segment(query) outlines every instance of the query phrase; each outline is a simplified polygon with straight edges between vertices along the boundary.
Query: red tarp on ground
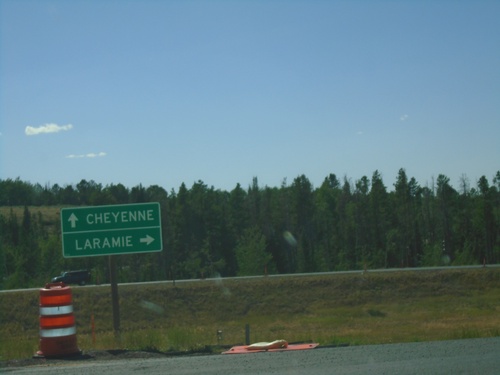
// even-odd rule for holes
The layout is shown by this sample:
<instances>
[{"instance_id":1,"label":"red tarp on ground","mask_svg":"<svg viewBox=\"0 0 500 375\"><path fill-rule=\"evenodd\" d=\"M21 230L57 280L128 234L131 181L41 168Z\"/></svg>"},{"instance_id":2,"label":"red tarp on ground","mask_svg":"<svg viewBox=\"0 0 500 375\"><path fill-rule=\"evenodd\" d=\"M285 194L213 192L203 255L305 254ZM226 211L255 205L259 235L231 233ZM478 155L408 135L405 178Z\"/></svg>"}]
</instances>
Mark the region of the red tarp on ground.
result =
<instances>
[{"instance_id":1,"label":"red tarp on ground","mask_svg":"<svg viewBox=\"0 0 500 375\"><path fill-rule=\"evenodd\" d=\"M227 351L221 353L223 354L243 354L259 352L278 352L298 350L304 350L316 348L320 343L309 343L307 344L290 344L286 347L277 348L271 349L248 349L248 346L235 346Z\"/></svg>"}]
</instances>

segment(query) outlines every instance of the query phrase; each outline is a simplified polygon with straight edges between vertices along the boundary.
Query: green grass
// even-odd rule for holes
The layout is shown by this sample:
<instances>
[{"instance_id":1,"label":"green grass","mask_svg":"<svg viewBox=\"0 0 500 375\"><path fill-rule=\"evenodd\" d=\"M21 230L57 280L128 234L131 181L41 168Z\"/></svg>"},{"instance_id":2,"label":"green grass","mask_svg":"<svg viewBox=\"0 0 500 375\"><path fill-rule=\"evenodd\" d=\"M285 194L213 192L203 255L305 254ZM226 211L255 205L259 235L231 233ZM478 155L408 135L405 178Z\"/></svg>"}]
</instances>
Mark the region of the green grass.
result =
<instances>
[{"instance_id":1,"label":"green grass","mask_svg":"<svg viewBox=\"0 0 500 375\"><path fill-rule=\"evenodd\" d=\"M173 283L119 286L121 327L119 340L115 337L113 329L110 287L72 287L77 330L78 346L84 351L117 349L148 350L164 352L202 350L213 346L217 352L220 345L242 344L245 340L245 325L250 324L250 342L284 339L290 342L314 341L324 345L353 345L455 339L498 336L500 332L500 269L486 269L361 274L287 278L265 278L216 282L211 280L195 283ZM29 358L38 348L38 291L0 293L0 360ZM92 314L95 322L95 342L92 335L91 323ZM217 330L222 330L222 340L217 337Z\"/></svg>"}]
</instances>

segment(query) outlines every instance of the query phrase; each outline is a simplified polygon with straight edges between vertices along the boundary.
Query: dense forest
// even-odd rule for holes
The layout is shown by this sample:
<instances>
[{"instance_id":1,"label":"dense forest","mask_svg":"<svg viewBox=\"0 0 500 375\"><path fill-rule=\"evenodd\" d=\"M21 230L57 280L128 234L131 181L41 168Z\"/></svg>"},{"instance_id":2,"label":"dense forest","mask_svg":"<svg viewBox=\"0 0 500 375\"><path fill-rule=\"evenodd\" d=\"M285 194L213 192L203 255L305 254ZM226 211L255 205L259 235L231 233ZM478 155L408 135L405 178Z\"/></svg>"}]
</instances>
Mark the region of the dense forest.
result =
<instances>
[{"instance_id":1,"label":"dense forest","mask_svg":"<svg viewBox=\"0 0 500 375\"><path fill-rule=\"evenodd\" d=\"M229 192L209 187L200 180L188 188L184 183L175 191L168 192L158 185L127 188L121 184L102 185L93 181L82 180L78 184L65 186L33 184L19 179L0 179L0 287L6 289L43 285L63 270L87 268L91 270L96 282L108 282L108 256L63 259L59 216L46 217L34 207L56 207L106 205L147 202L160 202L164 251L156 253L122 255L116 256L120 282L244 275L261 275L265 273L288 273L402 267L481 264L491 264L500 262L500 171L496 172L491 184L484 175L472 186L466 176L461 176L459 189L453 188L448 177L440 175L428 186L420 186L414 178L409 178L404 169L400 169L392 187L387 189L379 172L375 171L370 179L365 176L356 181L331 174L316 189L304 174L297 177L289 184L285 179L280 187L260 187L256 177L246 190L238 184ZM22 214L16 214L12 207L23 207Z\"/></svg>"}]
</instances>

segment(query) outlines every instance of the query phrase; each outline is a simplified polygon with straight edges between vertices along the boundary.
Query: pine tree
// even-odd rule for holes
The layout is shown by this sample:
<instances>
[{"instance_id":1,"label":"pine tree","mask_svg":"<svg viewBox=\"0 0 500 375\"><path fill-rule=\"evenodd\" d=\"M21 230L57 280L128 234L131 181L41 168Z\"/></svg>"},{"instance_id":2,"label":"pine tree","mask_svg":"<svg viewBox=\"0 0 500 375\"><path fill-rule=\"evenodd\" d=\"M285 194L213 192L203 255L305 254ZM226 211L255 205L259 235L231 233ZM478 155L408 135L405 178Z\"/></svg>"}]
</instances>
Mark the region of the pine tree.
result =
<instances>
[{"instance_id":1,"label":"pine tree","mask_svg":"<svg viewBox=\"0 0 500 375\"><path fill-rule=\"evenodd\" d=\"M264 274L265 270L271 271L274 267L271 254L266 252L266 240L260 229L256 227L252 227L245 230L238 242L238 244L235 250L238 264L238 275L241 276L260 275Z\"/></svg>"}]
</instances>

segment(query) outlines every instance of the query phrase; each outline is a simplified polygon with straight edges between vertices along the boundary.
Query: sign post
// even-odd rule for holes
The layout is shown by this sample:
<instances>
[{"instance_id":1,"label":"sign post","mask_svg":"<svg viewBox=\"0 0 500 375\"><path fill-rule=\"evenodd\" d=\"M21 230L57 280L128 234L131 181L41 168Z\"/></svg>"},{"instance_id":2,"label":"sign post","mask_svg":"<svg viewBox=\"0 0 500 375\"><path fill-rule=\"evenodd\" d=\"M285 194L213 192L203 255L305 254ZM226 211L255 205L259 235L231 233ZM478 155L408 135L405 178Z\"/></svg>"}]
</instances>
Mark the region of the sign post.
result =
<instances>
[{"instance_id":1,"label":"sign post","mask_svg":"<svg viewBox=\"0 0 500 375\"><path fill-rule=\"evenodd\" d=\"M117 340L120 342L121 338L120 333L120 321L119 304L118 283L117 285L116 268L115 257L111 255L108 258L109 266L110 277L111 291L112 300L113 322L113 326L115 338Z\"/></svg>"},{"instance_id":2,"label":"sign post","mask_svg":"<svg viewBox=\"0 0 500 375\"><path fill-rule=\"evenodd\" d=\"M61 208L61 222L63 257L68 258L109 255L109 260L111 289L112 293L113 323L116 338L119 338L120 319L119 315L118 290L116 276L116 267L113 256L120 254L158 252L163 250L160 208L159 203L145 203L118 205Z\"/></svg>"}]
</instances>

